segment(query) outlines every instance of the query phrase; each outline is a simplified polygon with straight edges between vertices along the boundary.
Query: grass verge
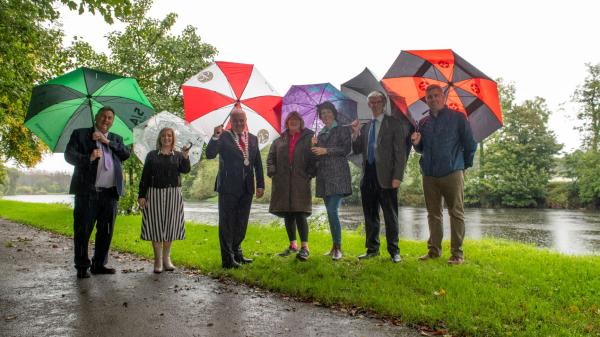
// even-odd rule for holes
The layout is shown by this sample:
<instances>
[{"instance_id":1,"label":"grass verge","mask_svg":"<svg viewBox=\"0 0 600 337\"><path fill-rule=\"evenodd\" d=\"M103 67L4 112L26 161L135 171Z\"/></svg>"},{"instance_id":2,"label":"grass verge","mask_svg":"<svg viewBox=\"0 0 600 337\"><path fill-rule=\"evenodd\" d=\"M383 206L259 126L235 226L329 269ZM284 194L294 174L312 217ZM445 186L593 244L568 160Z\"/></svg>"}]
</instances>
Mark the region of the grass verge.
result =
<instances>
[{"instance_id":1,"label":"grass verge","mask_svg":"<svg viewBox=\"0 0 600 337\"><path fill-rule=\"evenodd\" d=\"M187 223L187 240L174 242L172 257L176 264L198 269L212 276L225 276L260 287L329 305L338 305L360 311L367 310L411 324L434 326L446 326L451 334L469 336L600 336L600 256L574 257L536 248L532 246L500 240L469 240L465 241L466 263L461 266L446 265L447 254L440 259L424 262L417 261L417 257L426 251L425 242L401 240L403 263L391 264L383 243L380 257L366 261L358 261L356 257L364 251L364 237L354 232L343 232L344 259L335 263L321 254L330 248L331 239L327 231L310 232L311 258L306 262L299 262L293 256L285 258L276 256L287 244L285 230L274 226L250 225L243 246L246 255L253 257L255 262L239 270L226 271L221 269L217 227L213 226ZM63 205L37 204L0 200L0 217L64 235L72 235L72 209ZM120 251L151 257L151 244L140 239L141 216L118 216L112 247ZM448 243L444 242L445 251L449 250Z\"/></svg>"}]
</instances>

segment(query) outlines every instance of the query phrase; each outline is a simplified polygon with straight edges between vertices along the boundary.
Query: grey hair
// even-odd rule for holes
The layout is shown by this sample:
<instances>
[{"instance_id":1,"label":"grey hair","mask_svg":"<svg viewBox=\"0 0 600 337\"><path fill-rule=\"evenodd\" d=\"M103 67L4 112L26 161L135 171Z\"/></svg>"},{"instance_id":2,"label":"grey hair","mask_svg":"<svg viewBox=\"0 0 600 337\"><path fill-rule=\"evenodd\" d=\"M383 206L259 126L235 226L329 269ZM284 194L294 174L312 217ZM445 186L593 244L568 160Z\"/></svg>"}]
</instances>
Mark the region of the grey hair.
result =
<instances>
[{"instance_id":1,"label":"grey hair","mask_svg":"<svg viewBox=\"0 0 600 337\"><path fill-rule=\"evenodd\" d=\"M386 95L382 93L382 92L378 90L374 90L367 96L367 100L368 100L373 97L381 97L383 101L385 107L387 104L387 99Z\"/></svg>"}]
</instances>

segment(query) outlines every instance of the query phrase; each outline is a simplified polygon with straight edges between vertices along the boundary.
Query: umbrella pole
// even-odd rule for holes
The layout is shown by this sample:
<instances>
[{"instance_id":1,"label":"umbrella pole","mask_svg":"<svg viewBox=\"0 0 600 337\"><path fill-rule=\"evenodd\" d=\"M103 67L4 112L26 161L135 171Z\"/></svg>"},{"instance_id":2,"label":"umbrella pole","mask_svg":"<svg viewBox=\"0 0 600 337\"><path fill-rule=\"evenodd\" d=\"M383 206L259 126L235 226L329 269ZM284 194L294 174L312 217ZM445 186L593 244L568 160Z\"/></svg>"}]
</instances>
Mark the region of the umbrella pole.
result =
<instances>
[{"instance_id":1,"label":"umbrella pole","mask_svg":"<svg viewBox=\"0 0 600 337\"><path fill-rule=\"evenodd\" d=\"M90 109L90 113L91 117L92 127L95 125L94 121L95 117L94 119L93 107L91 102L91 98L88 94L87 101L88 99L88 104Z\"/></svg>"},{"instance_id":2,"label":"umbrella pole","mask_svg":"<svg viewBox=\"0 0 600 337\"><path fill-rule=\"evenodd\" d=\"M225 118L221 124L223 126L225 126L226 121L227 121L230 116L231 112L227 114Z\"/></svg>"}]
</instances>

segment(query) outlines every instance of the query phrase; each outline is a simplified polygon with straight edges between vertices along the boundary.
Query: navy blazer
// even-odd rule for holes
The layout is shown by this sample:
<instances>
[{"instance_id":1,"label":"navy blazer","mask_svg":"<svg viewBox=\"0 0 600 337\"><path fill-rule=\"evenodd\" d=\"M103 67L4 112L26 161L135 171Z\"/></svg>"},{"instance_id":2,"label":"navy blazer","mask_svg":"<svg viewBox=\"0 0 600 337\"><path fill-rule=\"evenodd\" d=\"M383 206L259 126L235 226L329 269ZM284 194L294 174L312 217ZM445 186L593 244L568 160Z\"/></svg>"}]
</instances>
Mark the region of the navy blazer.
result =
<instances>
[{"instance_id":1,"label":"navy blazer","mask_svg":"<svg viewBox=\"0 0 600 337\"><path fill-rule=\"evenodd\" d=\"M246 167L243 163L244 159L242 153L235 142L233 134L229 131L224 131L221 135L218 140L211 138L206 149L206 157L213 160L219 153L219 169L215 184L215 191L219 193L230 194L238 196L245 194L254 194L255 190L254 181L256 175L256 188L264 188L264 178L262 161L258 145L258 140L256 136L248 133L248 148L250 165Z\"/></svg>"},{"instance_id":2,"label":"navy blazer","mask_svg":"<svg viewBox=\"0 0 600 337\"><path fill-rule=\"evenodd\" d=\"M92 134L96 131L94 127L90 128L83 128L74 130L66 147L64 156L66 161L75 167L71 182L69 194L88 194L95 191L95 183L99 159L90 162L90 156L93 150L97 148L97 142L92 139ZM116 184L118 195L123 196L124 192L122 166L121 162L127 160L131 154L125 146L122 137L116 134L109 132L108 134L109 144L114 164Z\"/></svg>"},{"instance_id":3,"label":"navy blazer","mask_svg":"<svg viewBox=\"0 0 600 337\"><path fill-rule=\"evenodd\" d=\"M472 166L477 144L474 139L471 131L470 124L465 115L460 112L446 108L439 111L438 116L429 115L419 121L419 129L421 133L421 141L415 148L417 152L421 154L420 165L423 176L443 177L459 170L463 170Z\"/></svg>"}]
</instances>

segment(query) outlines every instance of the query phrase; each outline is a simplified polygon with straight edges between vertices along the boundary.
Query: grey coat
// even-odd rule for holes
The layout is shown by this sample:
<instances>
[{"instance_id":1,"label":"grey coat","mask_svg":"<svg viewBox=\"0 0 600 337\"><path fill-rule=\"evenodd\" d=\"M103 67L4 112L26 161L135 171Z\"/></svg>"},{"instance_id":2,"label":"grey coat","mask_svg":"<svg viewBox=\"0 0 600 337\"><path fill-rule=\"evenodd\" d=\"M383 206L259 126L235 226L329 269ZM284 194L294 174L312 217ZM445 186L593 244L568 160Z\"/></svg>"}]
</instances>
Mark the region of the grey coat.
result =
<instances>
[{"instance_id":1,"label":"grey coat","mask_svg":"<svg viewBox=\"0 0 600 337\"><path fill-rule=\"evenodd\" d=\"M327 154L317 157L316 195L322 198L333 195L340 195L347 196L352 194L350 170L347 157L351 150L351 131L350 127L339 126L330 130L328 134L319 134L318 139L317 147L323 147L327 149Z\"/></svg>"},{"instance_id":2,"label":"grey coat","mask_svg":"<svg viewBox=\"0 0 600 337\"><path fill-rule=\"evenodd\" d=\"M311 214L312 208L312 201L311 180L315 173L315 158L311 151L311 142L314 132L308 129L304 129L295 145L292 164L289 161L289 136L287 132L273 142L270 149L267 160L267 175L272 178L272 188L269 212L282 217L287 212L300 212Z\"/></svg>"},{"instance_id":3,"label":"grey coat","mask_svg":"<svg viewBox=\"0 0 600 337\"><path fill-rule=\"evenodd\" d=\"M377 147L375 153L375 159L378 182L381 188L388 189L392 188L392 180L395 179L402 181L408 156L407 153L406 137L407 137L405 129L402 125L401 121L393 117L385 115L377 137ZM354 154L362 154L363 158L363 174L367 159L368 136L372 121L361 126L360 135L352 142L352 147Z\"/></svg>"}]
</instances>

